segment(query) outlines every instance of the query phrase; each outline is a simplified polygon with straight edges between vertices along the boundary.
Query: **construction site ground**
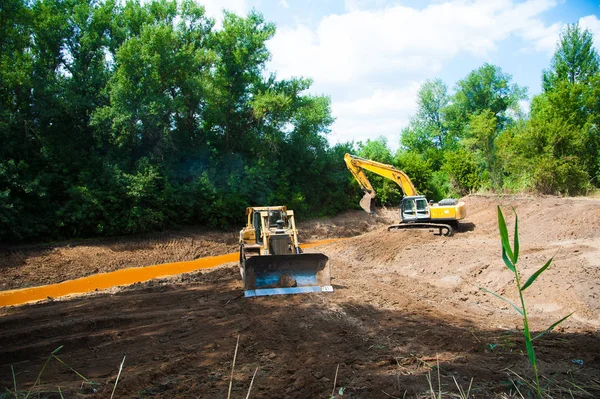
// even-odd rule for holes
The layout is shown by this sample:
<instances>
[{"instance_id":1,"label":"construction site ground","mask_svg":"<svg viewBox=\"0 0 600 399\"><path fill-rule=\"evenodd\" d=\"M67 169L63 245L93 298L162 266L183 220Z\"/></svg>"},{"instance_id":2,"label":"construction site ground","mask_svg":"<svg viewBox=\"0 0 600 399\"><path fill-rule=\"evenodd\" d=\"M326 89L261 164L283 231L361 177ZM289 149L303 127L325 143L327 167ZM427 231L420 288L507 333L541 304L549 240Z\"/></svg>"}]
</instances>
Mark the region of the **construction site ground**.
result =
<instances>
[{"instance_id":1,"label":"construction site ground","mask_svg":"<svg viewBox=\"0 0 600 399\"><path fill-rule=\"evenodd\" d=\"M300 222L301 242L344 236L348 239L306 250L327 254L332 269L334 293L244 298L237 264L231 263L216 268L80 296L50 299L37 303L0 309L0 398L15 397L6 390L28 392L52 351L62 346L56 356L94 384L90 384L56 359L51 359L34 390L47 397L109 398L126 355L114 397L167 398L227 398L237 340L239 336L231 398L245 398L256 369L250 398L330 398L335 384L335 398L421 398L442 392L442 397L459 397L459 386L466 391L472 380L470 398L527 397L532 376L525 349L520 315L508 304L477 288L484 287L518 303L513 275L502 263L495 206L502 204L512 236L513 208L518 212L521 250L518 266L526 278L553 256L553 263L525 293L532 330L539 332L570 312L575 313L552 332L535 341L542 385L552 397L600 397L600 200L587 198L469 196L464 199L469 215L453 238L415 230L388 232L385 226L398 221L397 210L381 210L376 217L355 210L333 218ZM194 259L238 251L238 228L226 232L194 229L143 236L0 248L0 290L42 285L123 268Z\"/></svg>"}]
</instances>

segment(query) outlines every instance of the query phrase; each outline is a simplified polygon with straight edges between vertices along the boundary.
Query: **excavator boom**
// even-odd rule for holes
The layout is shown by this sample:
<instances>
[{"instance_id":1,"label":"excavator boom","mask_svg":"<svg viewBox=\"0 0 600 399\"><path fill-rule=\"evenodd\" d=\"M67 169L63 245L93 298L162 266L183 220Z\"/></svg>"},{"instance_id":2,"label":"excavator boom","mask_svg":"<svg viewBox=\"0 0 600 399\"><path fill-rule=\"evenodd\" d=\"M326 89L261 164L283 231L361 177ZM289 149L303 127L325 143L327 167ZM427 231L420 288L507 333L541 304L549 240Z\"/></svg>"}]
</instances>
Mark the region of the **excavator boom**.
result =
<instances>
[{"instance_id":1,"label":"excavator boom","mask_svg":"<svg viewBox=\"0 0 600 399\"><path fill-rule=\"evenodd\" d=\"M367 212L371 214L374 213L375 205L375 200L376 194L369 180L363 170L368 170L372 172L394 181L400 186L405 196L417 196L418 193L409 177L403 172L390 165L362 158L346 153L344 159L347 167L353 175L361 187L365 194L360 202L360 206Z\"/></svg>"}]
</instances>

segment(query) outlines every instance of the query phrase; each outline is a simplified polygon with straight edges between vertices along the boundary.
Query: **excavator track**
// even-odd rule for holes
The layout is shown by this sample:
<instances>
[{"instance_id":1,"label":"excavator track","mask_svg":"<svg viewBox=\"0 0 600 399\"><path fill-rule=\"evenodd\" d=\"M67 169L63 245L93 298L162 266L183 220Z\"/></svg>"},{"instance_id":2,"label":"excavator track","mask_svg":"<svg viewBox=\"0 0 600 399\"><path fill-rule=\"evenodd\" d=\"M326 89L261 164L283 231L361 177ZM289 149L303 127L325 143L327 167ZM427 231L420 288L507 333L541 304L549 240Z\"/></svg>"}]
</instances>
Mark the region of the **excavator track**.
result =
<instances>
[{"instance_id":1,"label":"excavator track","mask_svg":"<svg viewBox=\"0 0 600 399\"><path fill-rule=\"evenodd\" d=\"M388 227L388 231L396 230L415 229L428 229L434 232L435 235L446 236L448 237L453 235L454 230L451 226L447 224L431 223L425 223L416 222L412 223L404 223L392 225ZM436 229L439 233L435 233Z\"/></svg>"}]
</instances>

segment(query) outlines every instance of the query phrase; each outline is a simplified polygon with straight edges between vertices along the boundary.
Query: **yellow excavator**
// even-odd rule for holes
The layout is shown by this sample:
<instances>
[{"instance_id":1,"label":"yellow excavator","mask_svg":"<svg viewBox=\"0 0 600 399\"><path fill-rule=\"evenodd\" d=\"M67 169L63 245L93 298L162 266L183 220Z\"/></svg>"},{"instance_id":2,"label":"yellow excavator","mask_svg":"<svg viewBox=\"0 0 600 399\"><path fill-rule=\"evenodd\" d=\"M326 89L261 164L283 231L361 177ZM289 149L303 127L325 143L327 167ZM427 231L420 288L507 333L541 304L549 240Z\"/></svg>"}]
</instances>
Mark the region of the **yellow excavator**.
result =
<instances>
[{"instance_id":1,"label":"yellow excavator","mask_svg":"<svg viewBox=\"0 0 600 399\"><path fill-rule=\"evenodd\" d=\"M365 194L360 202L361 207L368 213L374 214L376 194L364 171L369 171L394 181L399 185L403 192L404 196L402 200L400 212L401 223L389 226L387 230L394 230L423 228L438 231L438 235L451 236L458 225L458 221L466 217L466 208L464 203L454 199L445 199L436 203L427 200L425 196L419 195L410 178L403 172L390 165L362 158L346 153L344 157L346 165L357 181Z\"/></svg>"},{"instance_id":2,"label":"yellow excavator","mask_svg":"<svg viewBox=\"0 0 600 399\"><path fill-rule=\"evenodd\" d=\"M268 206L264 207L247 207L246 212L247 224L240 232L240 271L244 284L245 297L316 292L332 292L330 269L327 256L320 253L303 254L300 248L293 210L288 210L286 206Z\"/></svg>"}]
</instances>

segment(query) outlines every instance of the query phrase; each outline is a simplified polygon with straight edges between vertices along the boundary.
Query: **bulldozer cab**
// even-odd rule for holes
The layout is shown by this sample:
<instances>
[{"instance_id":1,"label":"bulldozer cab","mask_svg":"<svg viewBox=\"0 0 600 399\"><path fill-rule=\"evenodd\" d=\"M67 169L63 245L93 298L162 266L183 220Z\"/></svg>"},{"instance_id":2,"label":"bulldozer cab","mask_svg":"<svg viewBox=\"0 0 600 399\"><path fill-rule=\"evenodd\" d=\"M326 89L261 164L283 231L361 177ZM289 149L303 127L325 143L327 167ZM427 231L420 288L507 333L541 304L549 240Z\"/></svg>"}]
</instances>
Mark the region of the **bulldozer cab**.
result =
<instances>
[{"instance_id":1,"label":"bulldozer cab","mask_svg":"<svg viewBox=\"0 0 600 399\"><path fill-rule=\"evenodd\" d=\"M271 235L272 233L279 234L284 233L289 227L289 220L286 211L282 209L270 210L261 210L253 209L251 215L249 215L251 219L251 224L255 231L256 243L263 244L265 235Z\"/></svg>"}]
</instances>

